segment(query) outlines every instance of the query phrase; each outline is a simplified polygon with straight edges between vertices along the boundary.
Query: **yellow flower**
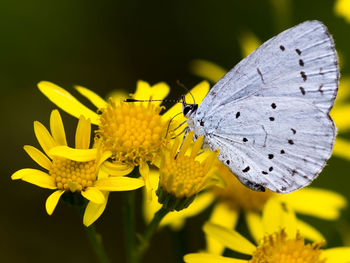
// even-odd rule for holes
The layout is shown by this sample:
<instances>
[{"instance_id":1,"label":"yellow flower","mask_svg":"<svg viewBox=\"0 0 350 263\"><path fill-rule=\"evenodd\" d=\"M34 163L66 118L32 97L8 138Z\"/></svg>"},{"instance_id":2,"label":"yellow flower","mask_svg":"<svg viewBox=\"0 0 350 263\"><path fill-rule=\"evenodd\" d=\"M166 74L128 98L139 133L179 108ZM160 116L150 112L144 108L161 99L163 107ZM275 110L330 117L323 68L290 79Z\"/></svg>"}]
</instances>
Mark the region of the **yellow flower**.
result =
<instances>
[{"instance_id":1,"label":"yellow flower","mask_svg":"<svg viewBox=\"0 0 350 263\"><path fill-rule=\"evenodd\" d=\"M124 102L120 99L112 98L107 102L90 90L79 86L75 88L96 106L100 115L86 107L65 90L54 84L46 81L43 81L38 84L40 91L50 99L55 104L68 113L76 117L83 115L87 118L90 118L92 123L98 126L96 134L103 150L112 152L112 156L113 162L105 165L105 169L112 175L124 175L129 173L133 170L135 166L139 166L139 171L145 181L146 188L150 190L149 175L149 163L159 166L161 153L163 149L168 143L171 136L168 131L169 122L171 118L181 111L181 104L177 104L161 115L160 112L165 107L160 106L161 102ZM151 87L149 84L143 81L138 81L136 91L132 98L138 100L145 100L149 99L162 100L166 97L170 90L168 86L164 83L159 83ZM192 94L202 100L210 88L208 82L202 82L192 89ZM176 119L176 123L184 118L180 117ZM190 95L188 94L185 99L190 100Z\"/></svg>"},{"instance_id":2,"label":"yellow flower","mask_svg":"<svg viewBox=\"0 0 350 263\"><path fill-rule=\"evenodd\" d=\"M298 231L295 216L291 210L286 207L280 211L276 211L276 204L273 199L270 199L264 209L264 215L262 219L259 223L262 227L261 235L256 246L237 232L233 230L211 223L206 223L203 228L207 236L216 240L226 247L235 251L252 257L248 260L224 257L216 254L208 253L196 253L185 255L184 259L186 263L197 263L215 262L220 263L229 262L236 263L240 262L261 263L277 262L292 263L296 262L311 263L345 263L350 261L350 247L340 247L328 249L321 249L321 246L324 242L305 243L304 238Z\"/></svg>"},{"instance_id":3,"label":"yellow flower","mask_svg":"<svg viewBox=\"0 0 350 263\"><path fill-rule=\"evenodd\" d=\"M209 221L216 224L232 229L236 227L240 215L243 214L250 233L257 240L261 234L261 228L258 223L261 219L261 214L267 202L272 198L276 200L280 209L286 205L298 213L316 217L327 220L336 220L340 215L340 210L347 205L347 201L342 195L328 190L316 188L305 188L289 194L278 194L268 190L265 192L257 192L250 189L241 184L228 168L217 160L217 172L224 181L226 186L224 188L214 187L210 190L198 195L191 206L184 210L177 213L172 213L167 215L160 225L170 225L175 231L184 225L186 219L197 215L207 208L214 204ZM323 235L304 221L297 219L298 227L303 235L309 239L318 241L323 239ZM154 201L150 202L144 202L144 216L147 222L151 220L152 216L161 206ZM224 248L220 243L213 239L207 238L207 248L211 253L221 254ZM153 185L158 185L157 172L153 172L150 178Z\"/></svg>"},{"instance_id":4,"label":"yellow flower","mask_svg":"<svg viewBox=\"0 0 350 263\"><path fill-rule=\"evenodd\" d=\"M347 22L350 23L350 1L348 0L337 0L334 7L334 12L339 16L344 17Z\"/></svg>"},{"instance_id":5,"label":"yellow flower","mask_svg":"<svg viewBox=\"0 0 350 263\"><path fill-rule=\"evenodd\" d=\"M90 121L81 116L77 126L75 140L75 148L68 147L64 128L60 114L57 110L53 110L50 117L50 127L51 133L38 121L34 121L34 128L35 134L39 143L46 155L34 147L28 145L24 146L25 150L32 159L49 172L44 172L40 170L28 168L22 169L14 173L11 178L14 180L19 179L31 183L40 187L57 190L47 198L46 205L46 210L49 215L52 214L61 196L65 193L76 193L80 194L89 201L84 216L83 223L88 226L93 223L102 213L106 205L109 191L127 191L136 189L141 187L145 184L141 179L122 177L109 177L107 173L102 169L104 161L108 159L111 155L110 151L101 152L98 147L90 149L91 126Z\"/></svg>"},{"instance_id":6,"label":"yellow flower","mask_svg":"<svg viewBox=\"0 0 350 263\"><path fill-rule=\"evenodd\" d=\"M180 138L176 139L171 149L163 154L159 172L160 176L159 181L159 186L157 191L158 201L170 210L175 210L179 211L185 208L187 208L197 194L203 189L216 184L222 185L222 181L221 178L215 175L215 162L219 151L209 152L207 154L201 153L203 160L199 162L198 154L201 150L204 138L201 135L193 144L193 131L190 131L187 135L182 144ZM190 149L192 143L193 145L192 149Z\"/></svg>"}]
</instances>

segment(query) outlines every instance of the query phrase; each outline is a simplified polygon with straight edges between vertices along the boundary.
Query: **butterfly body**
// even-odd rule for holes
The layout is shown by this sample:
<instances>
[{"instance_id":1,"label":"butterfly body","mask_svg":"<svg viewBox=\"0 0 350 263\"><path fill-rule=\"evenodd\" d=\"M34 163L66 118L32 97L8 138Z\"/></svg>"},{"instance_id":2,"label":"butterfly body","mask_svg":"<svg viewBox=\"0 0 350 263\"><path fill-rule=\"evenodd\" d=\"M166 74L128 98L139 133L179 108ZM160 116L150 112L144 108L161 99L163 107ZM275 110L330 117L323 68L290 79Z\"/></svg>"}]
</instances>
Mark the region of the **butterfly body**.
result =
<instances>
[{"instance_id":1,"label":"butterfly body","mask_svg":"<svg viewBox=\"0 0 350 263\"><path fill-rule=\"evenodd\" d=\"M334 43L325 26L320 21L307 21L283 32L265 43L226 74L210 91L199 106L184 103L183 111L188 120L188 128L194 131L195 136L203 136L211 150L220 149L219 160L231 170L243 184L255 190L262 191L266 188L276 192L287 193L308 185L320 172L331 155L336 132L336 128L329 114L337 92L339 73Z\"/></svg>"}]
</instances>

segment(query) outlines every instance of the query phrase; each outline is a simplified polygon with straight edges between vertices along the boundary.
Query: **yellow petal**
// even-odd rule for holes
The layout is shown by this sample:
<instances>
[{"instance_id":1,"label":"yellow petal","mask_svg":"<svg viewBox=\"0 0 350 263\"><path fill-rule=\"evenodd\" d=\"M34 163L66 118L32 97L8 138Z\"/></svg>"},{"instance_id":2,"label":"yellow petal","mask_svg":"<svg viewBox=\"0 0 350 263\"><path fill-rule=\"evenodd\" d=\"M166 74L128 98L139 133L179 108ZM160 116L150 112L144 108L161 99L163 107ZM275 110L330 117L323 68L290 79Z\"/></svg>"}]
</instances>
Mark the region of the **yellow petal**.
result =
<instances>
[{"instance_id":1,"label":"yellow petal","mask_svg":"<svg viewBox=\"0 0 350 263\"><path fill-rule=\"evenodd\" d=\"M345 18L346 22L350 23L350 4L348 0L337 0L334 7L334 11L337 15Z\"/></svg>"},{"instance_id":2,"label":"yellow petal","mask_svg":"<svg viewBox=\"0 0 350 263\"><path fill-rule=\"evenodd\" d=\"M213 83L215 83L223 77L227 72L228 71L221 67L216 64L209 61L198 59L194 60L192 60L190 64L190 69L191 73L201 78L207 79L209 81Z\"/></svg>"},{"instance_id":3,"label":"yellow petal","mask_svg":"<svg viewBox=\"0 0 350 263\"><path fill-rule=\"evenodd\" d=\"M47 198L45 206L47 211L48 215L52 215L57 205L60 198L65 191L63 190L58 190L53 193Z\"/></svg>"},{"instance_id":4,"label":"yellow petal","mask_svg":"<svg viewBox=\"0 0 350 263\"><path fill-rule=\"evenodd\" d=\"M239 39L240 43L241 52L243 57L245 57L247 56L261 45L261 43L259 39L251 32L245 31L244 34L241 35Z\"/></svg>"},{"instance_id":5,"label":"yellow petal","mask_svg":"<svg viewBox=\"0 0 350 263\"><path fill-rule=\"evenodd\" d=\"M133 171L134 167L126 164L115 164L108 161L102 164L101 169L105 170L107 173L113 176L123 176L129 174Z\"/></svg>"},{"instance_id":6,"label":"yellow petal","mask_svg":"<svg viewBox=\"0 0 350 263\"><path fill-rule=\"evenodd\" d=\"M108 94L107 98L109 98L113 101L117 102L121 100L127 99L129 97L128 93L124 92L126 91L119 90L116 90L112 91L112 92Z\"/></svg>"},{"instance_id":7,"label":"yellow petal","mask_svg":"<svg viewBox=\"0 0 350 263\"><path fill-rule=\"evenodd\" d=\"M265 231L262 223L262 219L260 215L258 213L254 212L246 211L245 213L245 217L249 231L254 240L256 244L259 244L259 242L263 237L265 233L264 231Z\"/></svg>"},{"instance_id":8,"label":"yellow petal","mask_svg":"<svg viewBox=\"0 0 350 263\"><path fill-rule=\"evenodd\" d=\"M84 87L77 85L73 86L77 89L77 91L85 97L93 104L99 109L104 108L107 104L107 102L94 92Z\"/></svg>"},{"instance_id":9,"label":"yellow petal","mask_svg":"<svg viewBox=\"0 0 350 263\"><path fill-rule=\"evenodd\" d=\"M151 87L147 82L139 80L137 83L137 86L135 94L133 96L134 99L141 100L146 100L150 99L157 100L164 100L165 98L169 93L170 89L168 85L166 83L162 82L156 84ZM152 104L160 105L163 101L154 101L156 102L152 102Z\"/></svg>"},{"instance_id":10,"label":"yellow petal","mask_svg":"<svg viewBox=\"0 0 350 263\"><path fill-rule=\"evenodd\" d=\"M42 167L46 169L46 170L50 170L51 165L51 161L39 150L34 147L29 145L25 145L23 148L32 159Z\"/></svg>"},{"instance_id":11,"label":"yellow petal","mask_svg":"<svg viewBox=\"0 0 350 263\"><path fill-rule=\"evenodd\" d=\"M224 227L207 222L203 227L204 232L210 237L214 238L226 247L231 249L231 250L245 254L250 255L256 250L256 248L251 242L246 239L236 231L225 228Z\"/></svg>"},{"instance_id":12,"label":"yellow petal","mask_svg":"<svg viewBox=\"0 0 350 263\"><path fill-rule=\"evenodd\" d=\"M42 148L47 155L50 156L49 153L50 149L56 146L57 145L56 143L49 132L45 127L44 125L37 121L35 121L34 124L34 131L37 139Z\"/></svg>"},{"instance_id":13,"label":"yellow petal","mask_svg":"<svg viewBox=\"0 0 350 263\"><path fill-rule=\"evenodd\" d=\"M150 184L149 173L149 167L147 163L144 162L139 165L139 172L142 177L144 181L147 194L147 199L150 200L152 199L152 193L153 189L151 183Z\"/></svg>"},{"instance_id":14,"label":"yellow petal","mask_svg":"<svg viewBox=\"0 0 350 263\"><path fill-rule=\"evenodd\" d=\"M97 166L97 167L101 167L99 166L106 161L106 160L112 156L112 152L110 151L104 151L101 155L101 152L97 153L100 154L99 159Z\"/></svg>"},{"instance_id":15,"label":"yellow petal","mask_svg":"<svg viewBox=\"0 0 350 263\"><path fill-rule=\"evenodd\" d=\"M208 92L210 87L208 82L204 81L195 86L191 91L191 92L195 99L195 103L200 104L200 103L204 98ZM181 103L177 103L162 115L162 119L167 120L168 120L177 114L181 112L182 112L182 105ZM193 103L192 97L190 93L188 93L185 97L187 103ZM177 118L175 119L179 121L180 122L186 120L183 116L182 114Z\"/></svg>"},{"instance_id":16,"label":"yellow petal","mask_svg":"<svg viewBox=\"0 0 350 263\"><path fill-rule=\"evenodd\" d=\"M325 219L334 220L340 217L340 210L346 206L347 204L345 197L335 192L323 189L313 188L305 188L289 194L283 195L279 195L279 199L286 203L298 213L301 213Z\"/></svg>"},{"instance_id":17,"label":"yellow petal","mask_svg":"<svg viewBox=\"0 0 350 263\"><path fill-rule=\"evenodd\" d=\"M97 158L97 151L99 151L95 148L91 149L77 149L66 146L56 146L49 151L50 155L60 157L66 158L74 161L83 162L94 160Z\"/></svg>"},{"instance_id":18,"label":"yellow petal","mask_svg":"<svg viewBox=\"0 0 350 263\"><path fill-rule=\"evenodd\" d=\"M52 136L57 145L67 145L66 136L62 119L60 115L58 110L54 110L51 112L50 121L50 128Z\"/></svg>"},{"instance_id":19,"label":"yellow petal","mask_svg":"<svg viewBox=\"0 0 350 263\"><path fill-rule=\"evenodd\" d=\"M341 104L343 105L338 105L333 108L330 113L331 116L336 124L337 128L340 133L344 132L349 131L350 127L350 117L349 119L350 111L350 104Z\"/></svg>"},{"instance_id":20,"label":"yellow petal","mask_svg":"<svg viewBox=\"0 0 350 263\"><path fill-rule=\"evenodd\" d=\"M297 232L296 223L296 219L295 215L293 211L286 203L282 203L277 200L277 198L270 198L265 205L263 211L263 216L262 220L265 232L269 234L280 231L281 229L285 229L286 232L289 237L295 237Z\"/></svg>"},{"instance_id":21,"label":"yellow petal","mask_svg":"<svg viewBox=\"0 0 350 263\"><path fill-rule=\"evenodd\" d=\"M108 200L109 192L102 192L106 201L101 204L97 204L92 202L89 202L85 210L84 216L83 219L83 224L87 227L94 223L102 214L104 211Z\"/></svg>"},{"instance_id":22,"label":"yellow petal","mask_svg":"<svg viewBox=\"0 0 350 263\"><path fill-rule=\"evenodd\" d=\"M226 257L221 256L207 253L191 253L193 254L188 254L184 256L184 261L187 263L233 263L248 263L248 260L237 259Z\"/></svg>"},{"instance_id":23,"label":"yellow petal","mask_svg":"<svg viewBox=\"0 0 350 263\"><path fill-rule=\"evenodd\" d=\"M82 115L90 119L93 124L98 124L99 117L96 113L89 109L81 103L69 93L65 90L58 86L50 82L46 81L42 81L37 84L39 89L46 97L63 110L75 117L78 118Z\"/></svg>"},{"instance_id":24,"label":"yellow petal","mask_svg":"<svg viewBox=\"0 0 350 263\"><path fill-rule=\"evenodd\" d=\"M319 242L324 242L325 240L324 236L316 229L312 226L308 224L307 223L297 219L297 228L301 235L302 236L312 241Z\"/></svg>"},{"instance_id":25,"label":"yellow petal","mask_svg":"<svg viewBox=\"0 0 350 263\"><path fill-rule=\"evenodd\" d=\"M216 204L211 214L209 221L210 222L217 225L230 229L234 229L237 223L239 215L239 212L236 210L234 210L225 203L221 202L221 203ZM224 252L225 246L219 242L214 238L212 238L208 236L206 236L206 244L207 242L206 250L211 253L215 254L220 255Z\"/></svg>"},{"instance_id":26,"label":"yellow petal","mask_svg":"<svg viewBox=\"0 0 350 263\"><path fill-rule=\"evenodd\" d=\"M39 170L33 169L23 169L17 172L23 171L22 172L24 173L20 176L22 180L27 182L38 186L43 188L52 189L57 189L57 187L53 178L46 173ZM16 172L15 174L12 176L15 176Z\"/></svg>"},{"instance_id":27,"label":"yellow petal","mask_svg":"<svg viewBox=\"0 0 350 263\"><path fill-rule=\"evenodd\" d=\"M81 115L76 129L75 140L75 147L78 149L89 149L90 144L91 130L91 125L90 120L88 120L82 115Z\"/></svg>"},{"instance_id":28,"label":"yellow petal","mask_svg":"<svg viewBox=\"0 0 350 263\"><path fill-rule=\"evenodd\" d=\"M97 204L101 204L105 202L106 201L104 196L102 192L98 189L95 187L88 187L83 191L81 192L82 196L89 200L90 201Z\"/></svg>"},{"instance_id":29,"label":"yellow petal","mask_svg":"<svg viewBox=\"0 0 350 263\"><path fill-rule=\"evenodd\" d=\"M329 263L349 263L350 261L350 247L337 247L335 248L327 249L323 250L320 256L321 259L326 259L326 262Z\"/></svg>"},{"instance_id":30,"label":"yellow petal","mask_svg":"<svg viewBox=\"0 0 350 263\"><path fill-rule=\"evenodd\" d=\"M105 191L125 191L134 190L144 186L144 180L136 178L122 177L109 177L109 178L98 180L95 182L94 186L100 190Z\"/></svg>"},{"instance_id":31,"label":"yellow petal","mask_svg":"<svg viewBox=\"0 0 350 263\"><path fill-rule=\"evenodd\" d=\"M340 157L344 158L348 160L350 160L350 142L347 140L337 137L336 136L335 146L334 144L333 154Z\"/></svg>"},{"instance_id":32,"label":"yellow petal","mask_svg":"<svg viewBox=\"0 0 350 263\"><path fill-rule=\"evenodd\" d=\"M350 97L350 76L346 75L345 76L341 76L341 78L339 84L339 88L337 93L337 97L335 102L335 106L339 106L337 105L345 102L344 101Z\"/></svg>"},{"instance_id":33,"label":"yellow petal","mask_svg":"<svg viewBox=\"0 0 350 263\"><path fill-rule=\"evenodd\" d=\"M23 176L30 174L37 173L38 170L41 173L45 173L41 171L36 169L28 168L23 168L25 169L21 169L12 174L11 179L14 180L22 179Z\"/></svg>"}]
</instances>

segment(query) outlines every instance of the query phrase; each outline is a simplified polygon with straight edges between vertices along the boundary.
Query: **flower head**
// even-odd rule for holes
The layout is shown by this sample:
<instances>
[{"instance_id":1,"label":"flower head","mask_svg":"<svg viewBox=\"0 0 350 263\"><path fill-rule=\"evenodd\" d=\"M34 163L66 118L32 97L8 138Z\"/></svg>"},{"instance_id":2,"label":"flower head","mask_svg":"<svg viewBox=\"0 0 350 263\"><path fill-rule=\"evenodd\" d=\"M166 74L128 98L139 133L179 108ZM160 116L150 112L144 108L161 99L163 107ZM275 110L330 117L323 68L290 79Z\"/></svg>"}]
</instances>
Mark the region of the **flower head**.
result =
<instances>
[{"instance_id":1,"label":"flower head","mask_svg":"<svg viewBox=\"0 0 350 263\"><path fill-rule=\"evenodd\" d=\"M101 114L100 115L89 109L82 104L69 93L65 90L54 84L46 81L43 81L38 84L39 89L53 102L68 113L78 118L81 114L90 119L93 124L98 125L97 133L97 137L103 150L112 152L111 158L112 162L105 166L105 170L112 175L125 175L131 172L135 167L139 167L139 171L144 179L150 197L150 192L151 188L149 180L149 164L153 164L159 166L161 154L168 143L171 136L171 129L168 129L170 120L176 113L181 112L181 104L175 105L166 112L161 115L161 110L165 107L161 107L159 101L147 103L143 102L125 102L120 98L111 98L109 103L90 90L82 87L76 87L79 92L93 103ZM137 100L145 100L149 99L162 100L166 97L170 89L165 83L159 83L153 86L143 81L139 81L135 93L130 97ZM204 98L209 89L209 84L203 81L190 92L200 100ZM191 99L188 93L186 99ZM175 121L171 123L175 126ZM182 120L181 116L178 121Z\"/></svg>"},{"instance_id":2,"label":"flower head","mask_svg":"<svg viewBox=\"0 0 350 263\"><path fill-rule=\"evenodd\" d=\"M160 167L160 172L159 187L157 193L159 197L159 202L165 205L169 203L168 198L180 200L189 200L184 207L173 207L177 210L180 210L188 206L196 194L208 186L218 183L218 178L215 174L215 168L214 164L218 154L218 151L210 152L206 158L201 163L196 159L203 143L203 137L198 137L194 144L193 142L193 131L190 131L183 141L182 146L179 138L176 139L170 151L166 152L162 157L162 161ZM192 143L193 143L193 146L191 150L190 147Z\"/></svg>"},{"instance_id":3,"label":"flower head","mask_svg":"<svg viewBox=\"0 0 350 263\"><path fill-rule=\"evenodd\" d=\"M317 242L306 244L304 238L298 233L295 238L291 238L287 236L286 232L282 229L281 231L272 233L272 234L264 236L260 243L252 255L251 263L286 262L292 263L297 261L301 262L310 263L325 263L327 259L321 259L320 254L321 256L322 251L320 249L322 242L317 243Z\"/></svg>"},{"instance_id":4,"label":"flower head","mask_svg":"<svg viewBox=\"0 0 350 263\"><path fill-rule=\"evenodd\" d=\"M123 163L132 166L137 166L146 162L153 162L159 156L159 152L167 145L169 138L172 134L167 132L167 127L169 123L161 119L160 113L163 108L150 102L145 105L141 103L136 103L115 102L111 100L109 104L100 110L101 114L99 127L97 131L97 135L101 143L104 150L111 151L114 159L116 163Z\"/></svg>"},{"instance_id":5,"label":"flower head","mask_svg":"<svg viewBox=\"0 0 350 263\"><path fill-rule=\"evenodd\" d=\"M75 144L75 148L71 148L67 146L66 137L61 117L58 111L56 110L51 112L50 123L51 133L39 122L34 122L34 131L39 143L47 156L34 147L27 145L24 148L31 158L49 172L46 173L40 170L27 168L19 170L12 175L12 180L19 179L34 184L40 187L57 190L46 200L46 208L48 215L52 214L61 196L65 193L79 193L88 200L95 205L105 207L109 191L121 191L137 189L144 185L143 180L134 178L116 177L110 177L101 169L103 162L111 156L111 152L107 151L103 152L98 148L89 149L90 143L91 125L89 120L82 116L80 117L76 131ZM84 223L88 222L91 223L91 218L96 219L104 211L100 209L98 215L87 209L84 216Z\"/></svg>"},{"instance_id":6,"label":"flower head","mask_svg":"<svg viewBox=\"0 0 350 263\"><path fill-rule=\"evenodd\" d=\"M206 223L203 228L207 236L215 239L227 248L252 257L248 260L223 257L219 255L210 253L199 253L189 254L184 257L186 263L224 262L271 263L277 262L292 263L296 262L311 263L322 263L331 262L344 263L350 261L350 247L342 247L330 249L321 249L323 242L306 243L303 236L298 232L294 213L287 207L277 215L273 209L274 203L273 199L270 199L264 210L264 215L260 223L265 228L256 246L237 232L233 230L211 223Z\"/></svg>"}]
</instances>

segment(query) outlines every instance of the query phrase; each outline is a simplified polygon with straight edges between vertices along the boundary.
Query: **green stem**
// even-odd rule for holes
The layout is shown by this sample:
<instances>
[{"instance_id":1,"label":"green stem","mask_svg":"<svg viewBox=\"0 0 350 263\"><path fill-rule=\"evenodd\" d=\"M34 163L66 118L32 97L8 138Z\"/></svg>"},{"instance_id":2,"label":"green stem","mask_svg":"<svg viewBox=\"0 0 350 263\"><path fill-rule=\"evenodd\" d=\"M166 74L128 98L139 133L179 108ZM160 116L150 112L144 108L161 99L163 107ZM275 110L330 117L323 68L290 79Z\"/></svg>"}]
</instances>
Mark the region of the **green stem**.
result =
<instances>
[{"instance_id":1,"label":"green stem","mask_svg":"<svg viewBox=\"0 0 350 263\"><path fill-rule=\"evenodd\" d=\"M88 227L85 227L86 232L91 245L92 246L97 257L99 262L102 263L110 263L110 261L104 249L102 242L102 238L100 234L98 233L97 232L94 225L92 225Z\"/></svg>"},{"instance_id":2,"label":"green stem","mask_svg":"<svg viewBox=\"0 0 350 263\"><path fill-rule=\"evenodd\" d=\"M129 192L124 192L123 205L123 209L124 231L124 237L126 246L127 258L127 262L132 263L137 263L138 261L138 256L135 247L136 247L135 242L135 237L136 233L135 228L135 212L134 208L135 200L135 191L127 191Z\"/></svg>"},{"instance_id":3,"label":"green stem","mask_svg":"<svg viewBox=\"0 0 350 263\"><path fill-rule=\"evenodd\" d=\"M110 261L105 251L102 240L102 236L97 232L95 227L93 223L92 225L88 227L84 227L86 233L90 244L94 251L99 263L110 263ZM84 211L86 207L86 204L80 204L74 206L79 210L82 220L84 216Z\"/></svg>"},{"instance_id":4,"label":"green stem","mask_svg":"<svg viewBox=\"0 0 350 263\"><path fill-rule=\"evenodd\" d=\"M139 258L141 258L144 252L145 252L149 245L150 240L155 232L159 224L164 217L170 210L162 206L161 209L156 212L151 222L150 222L141 238L141 242L138 248L138 252Z\"/></svg>"}]
</instances>

